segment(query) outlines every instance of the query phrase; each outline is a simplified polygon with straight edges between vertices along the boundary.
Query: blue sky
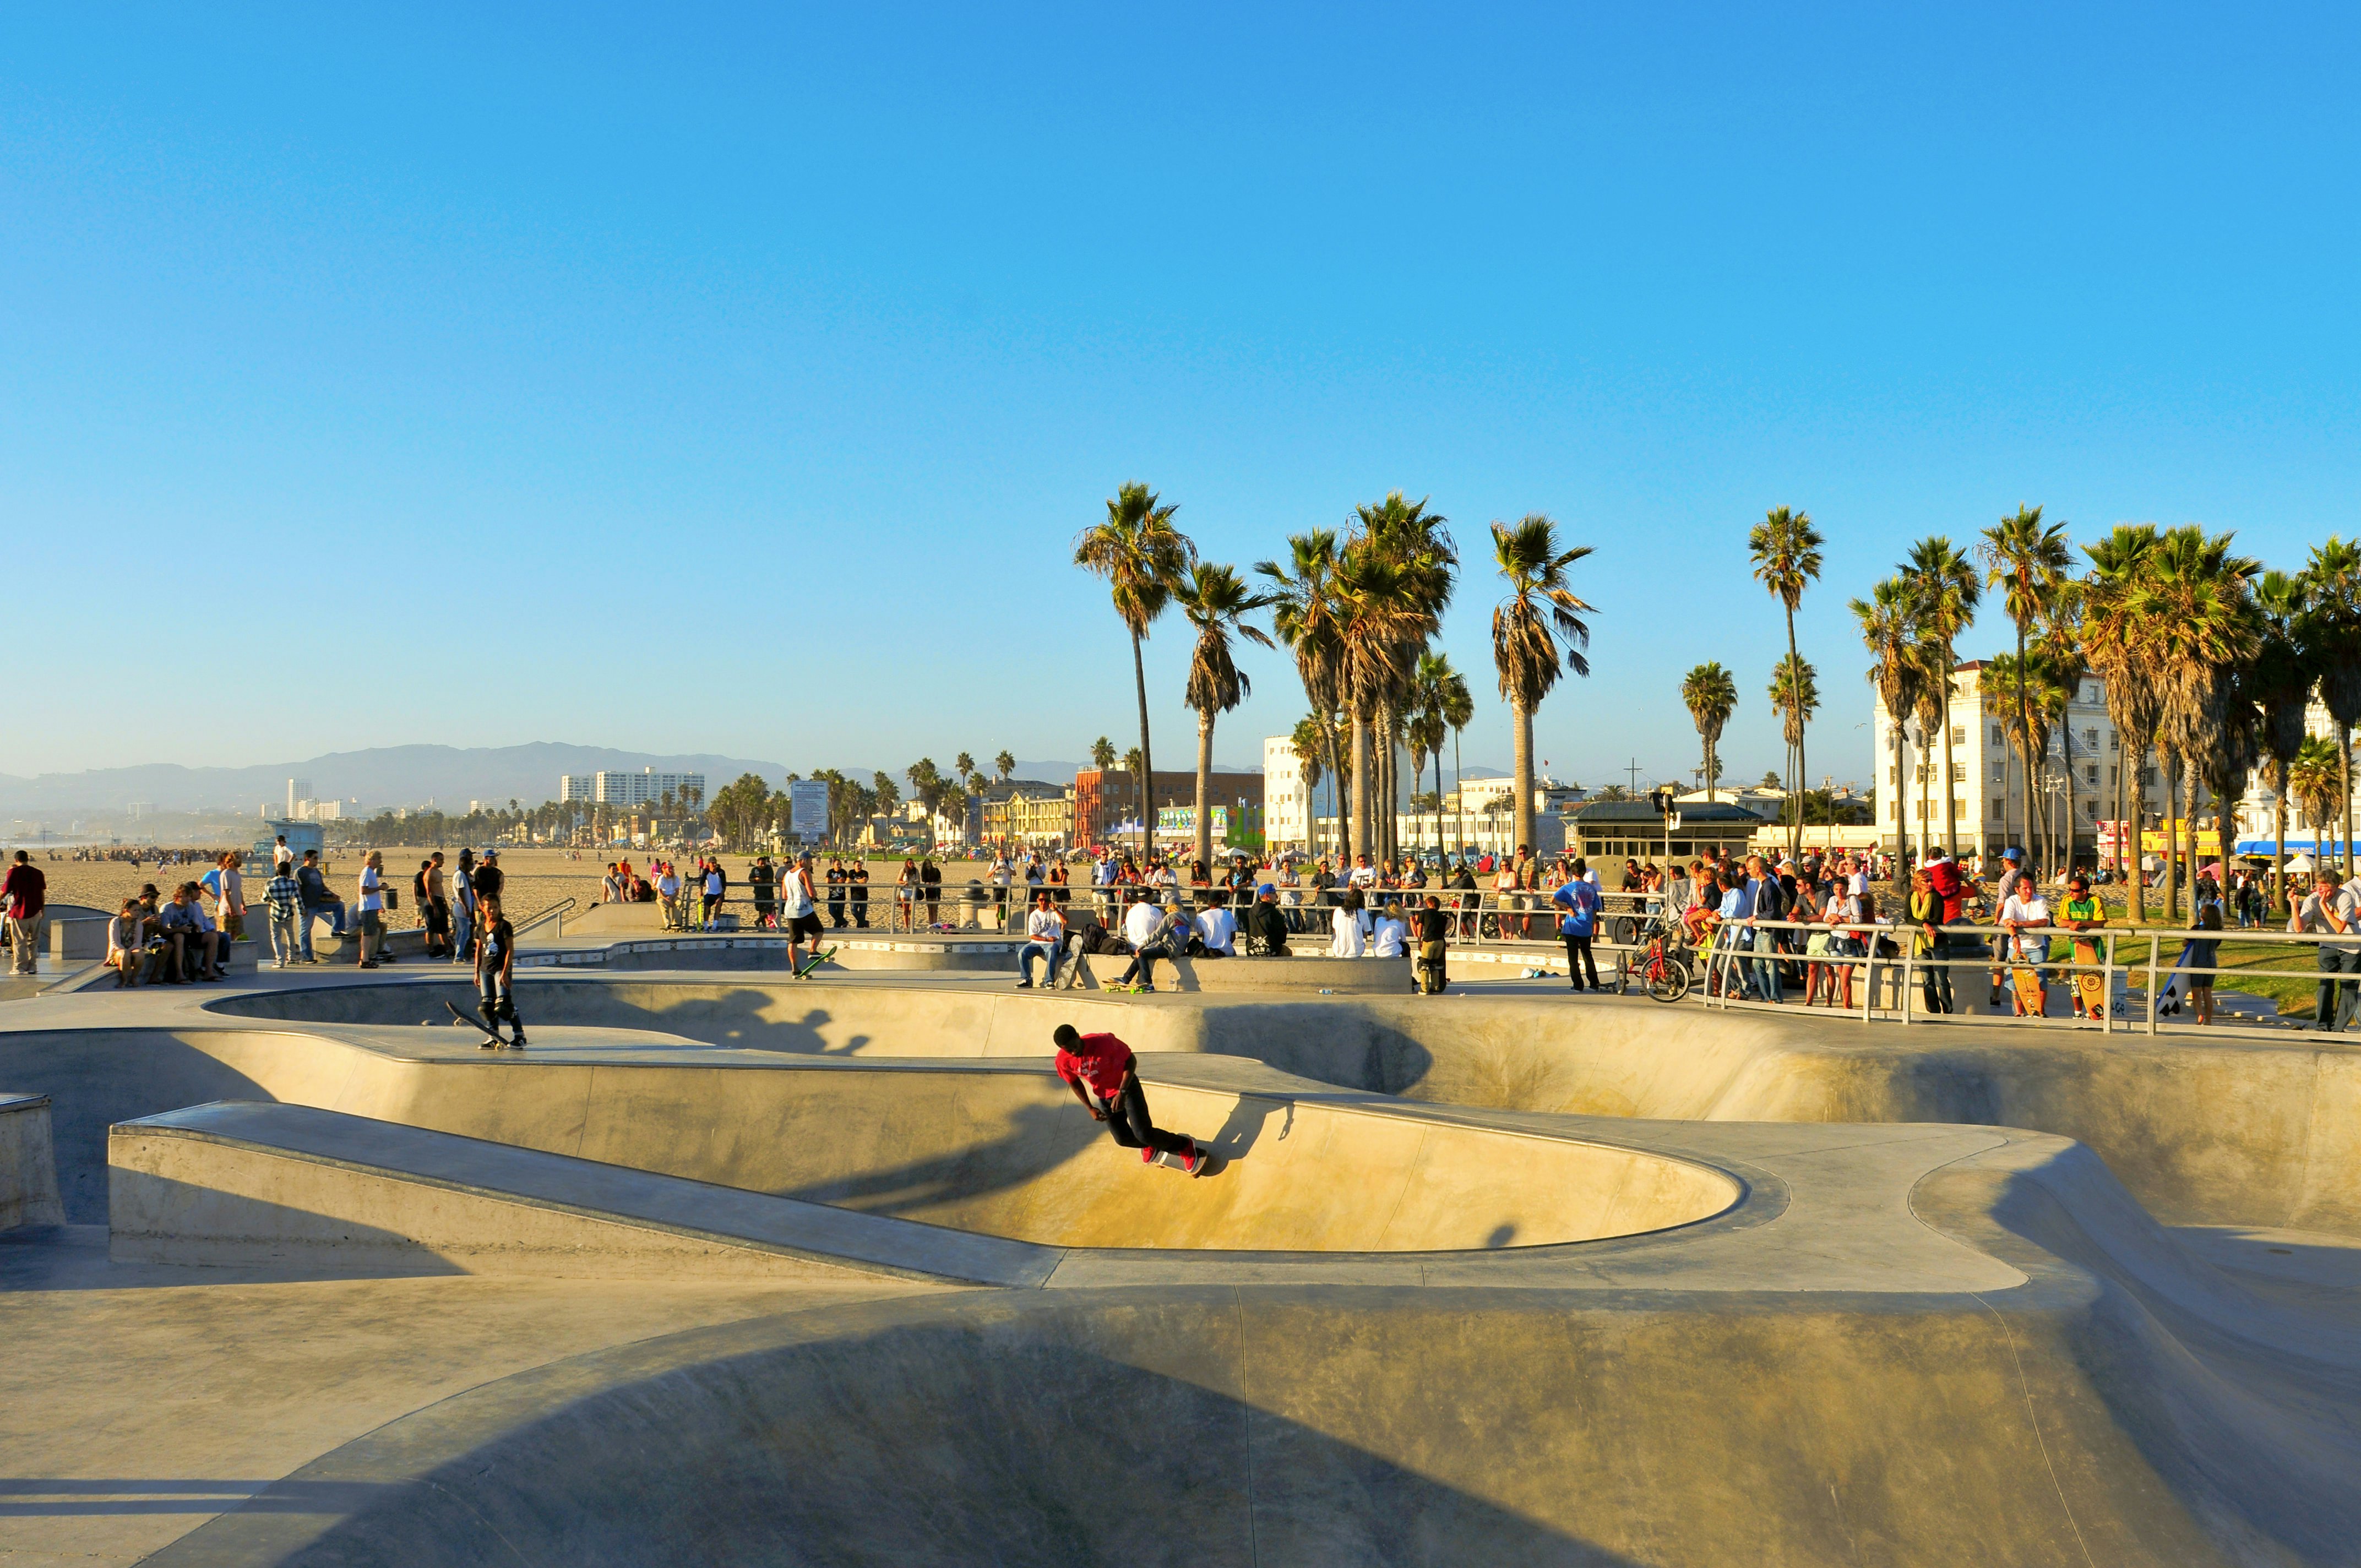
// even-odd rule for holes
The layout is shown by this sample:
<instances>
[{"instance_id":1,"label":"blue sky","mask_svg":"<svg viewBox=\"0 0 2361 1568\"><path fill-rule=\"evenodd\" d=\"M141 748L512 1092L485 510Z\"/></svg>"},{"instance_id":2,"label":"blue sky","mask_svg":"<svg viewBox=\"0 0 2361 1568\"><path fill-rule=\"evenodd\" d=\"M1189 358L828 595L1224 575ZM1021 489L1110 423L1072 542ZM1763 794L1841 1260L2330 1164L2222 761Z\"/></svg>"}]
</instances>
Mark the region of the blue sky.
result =
<instances>
[{"instance_id":1,"label":"blue sky","mask_svg":"<svg viewBox=\"0 0 2361 1568\"><path fill-rule=\"evenodd\" d=\"M1198 6L1126 16L1104 8L460 7L360 14L139 7L18 9L0 31L0 537L20 641L0 703L0 771L264 762L376 743L552 740L898 767L921 753L1071 757L1135 728L1126 643L1069 545L1126 478L1156 485L1210 557L1246 564L1398 487L1451 517L1470 565L1444 641L1482 697L1466 759L1506 764L1506 714L1491 696L1488 521L1542 510L1597 552L1576 573L1596 612L1592 678L1565 683L1539 717L1538 749L1562 777L1686 773L1697 748L1674 688L1697 660L1730 664L1746 702L1722 749L1733 774L1780 760L1763 691L1784 633L1744 567L1744 530L1771 504L1808 509L1828 534L1828 570L1798 627L1831 704L1814 731L1812 773L1868 776L1862 657L1843 609L1923 532L1966 538L2026 500L2092 537L2118 520L2202 521L2283 565L2324 534L2361 530L2356 101L2361 25L2351 7L1489 7ZM1217 755L1246 762L1303 709L1290 664L1249 650L1255 697L1222 721ZM1193 755L1177 620L1148 649L1159 762ZM203 703L137 698L160 663L219 669ZM1990 613L1965 651L2007 634Z\"/></svg>"}]
</instances>

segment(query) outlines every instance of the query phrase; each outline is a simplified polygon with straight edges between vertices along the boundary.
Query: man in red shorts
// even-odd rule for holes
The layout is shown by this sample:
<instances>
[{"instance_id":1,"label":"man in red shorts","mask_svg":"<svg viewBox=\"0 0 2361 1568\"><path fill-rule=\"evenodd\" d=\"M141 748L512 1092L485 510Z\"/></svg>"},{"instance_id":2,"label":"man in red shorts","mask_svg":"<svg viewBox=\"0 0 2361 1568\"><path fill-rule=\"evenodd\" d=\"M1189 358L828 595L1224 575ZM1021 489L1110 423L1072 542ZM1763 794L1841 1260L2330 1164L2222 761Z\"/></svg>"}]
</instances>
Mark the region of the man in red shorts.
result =
<instances>
[{"instance_id":1,"label":"man in red shorts","mask_svg":"<svg viewBox=\"0 0 2361 1568\"><path fill-rule=\"evenodd\" d=\"M1160 1152L1179 1156L1183 1171L1196 1176L1204 1158L1192 1138L1155 1128L1136 1073L1134 1052L1119 1037L1108 1033L1081 1034L1071 1025L1060 1025L1052 1036L1057 1047L1056 1070L1096 1120L1107 1123L1110 1134L1120 1146L1140 1148L1143 1163Z\"/></svg>"}]
</instances>

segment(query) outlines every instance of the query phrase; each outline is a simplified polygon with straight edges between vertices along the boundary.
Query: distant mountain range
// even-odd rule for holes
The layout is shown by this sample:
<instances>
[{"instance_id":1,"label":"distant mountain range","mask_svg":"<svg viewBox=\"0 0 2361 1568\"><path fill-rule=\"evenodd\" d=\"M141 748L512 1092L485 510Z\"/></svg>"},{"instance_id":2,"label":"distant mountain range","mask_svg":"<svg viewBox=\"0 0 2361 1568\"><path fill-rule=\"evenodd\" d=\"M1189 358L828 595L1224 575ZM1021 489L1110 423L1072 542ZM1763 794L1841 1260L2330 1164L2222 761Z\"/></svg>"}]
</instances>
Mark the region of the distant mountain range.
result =
<instances>
[{"instance_id":1,"label":"distant mountain range","mask_svg":"<svg viewBox=\"0 0 2361 1568\"><path fill-rule=\"evenodd\" d=\"M252 810L262 802L283 807L290 778L308 782L312 798L357 800L366 811L399 806L465 808L469 800L536 805L556 797L560 774L649 769L667 773L703 773L709 793L749 771L778 787L789 770L783 762L710 754L659 755L599 747L540 742L499 748L466 748L417 744L326 754L298 762L238 768L191 768L166 762L22 777L0 773L0 815L17 818L53 813L114 815L137 803L159 811ZM1069 761L1019 761L1013 776L1062 784L1071 783L1082 765ZM839 765L847 775L865 782L876 769ZM1223 771L1260 771L1223 765ZM898 767L890 775L904 782Z\"/></svg>"}]
</instances>

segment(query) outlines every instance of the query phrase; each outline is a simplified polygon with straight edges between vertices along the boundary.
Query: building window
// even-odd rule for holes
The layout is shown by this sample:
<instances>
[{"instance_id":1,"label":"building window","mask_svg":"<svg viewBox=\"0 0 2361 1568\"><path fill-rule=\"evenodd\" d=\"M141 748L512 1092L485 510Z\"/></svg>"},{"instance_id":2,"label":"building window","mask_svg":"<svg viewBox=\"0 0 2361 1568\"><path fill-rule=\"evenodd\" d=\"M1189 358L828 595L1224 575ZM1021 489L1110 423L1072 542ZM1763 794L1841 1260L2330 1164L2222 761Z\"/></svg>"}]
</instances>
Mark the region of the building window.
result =
<instances>
[{"instance_id":1,"label":"building window","mask_svg":"<svg viewBox=\"0 0 2361 1568\"><path fill-rule=\"evenodd\" d=\"M2139 768L2139 784L2144 788L2153 786L2157 769L2151 765Z\"/></svg>"},{"instance_id":2,"label":"building window","mask_svg":"<svg viewBox=\"0 0 2361 1568\"><path fill-rule=\"evenodd\" d=\"M1890 764L1889 769L1889 785L1898 784L1899 777L1899 764Z\"/></svg>"},{"instance_id":3,"label":"building window","mask_svg":"<svg viewBox=\"0 0 2361 1568\"><path fill-rule=\"evenodd\" d=\"M2111 764L2108 769L2108 784L2110 788L2119 787L2120 779L2120 764Z\"/></svg>"},{"instance_id":4,"label":"building window","mask_svg":"<svg viewBox=\"0 0 2361 1568\"><path fill-rule=\"evenodd\" d=\"M2099 782L2099 771L2095 763L2085 767L2086 781L2089 785L2095 787Z\"/></svg>"},{"instance_id":5,"label":"building window","mask_svg":"<svg viewBox=\"0 0 2361 1568\"><path fill-rule=\"evenodd\" d=\"M2110 730L2108 734L2108 750L2118 752L2121 749L2121 732Z\"/></svg>"},{"instance_id":6,"label":"building window","mask_svg":"<svg viewBox=\"0 0 2361 1568\"><path fill-rule=\"evenodd\" d=\"M1965 735L1964 727L1955 726L1951 731L1951 743L1956 746L1963 746L1965 742Z\"/></svg>"},{"instance_id":7,"label":"building window","mask_svg":"<svg viewBox=\"0 0 2361 1568\"><path fill-rule=\"evenodd\" d=\"M1993 803L1992 817L1996 821L2003 820L2004 813L2003 802L1995 799Z\"/></svg>"},{"instance_id":8,"label":"building window","mask_svg":"<svg viewBox=\"0 0 2361 1568\"><path fill-rule=\"evenodd\" d=\"M1997 784L2004 784L2005 780L2005 762L1996 762L1993 765L1992 772L1993 783Z\"/></svg>"},{"instance_id":9,"label":"building window","mask_svg":"<svg viewBox=\"0 0 2361 1568\"><path fill-rule=\"evenodd\" d=\"M1992 727L1992 744L1998 746L2004 744L2004 733L2002 726L1994 723Z\"/></svg>"}]
</instances>

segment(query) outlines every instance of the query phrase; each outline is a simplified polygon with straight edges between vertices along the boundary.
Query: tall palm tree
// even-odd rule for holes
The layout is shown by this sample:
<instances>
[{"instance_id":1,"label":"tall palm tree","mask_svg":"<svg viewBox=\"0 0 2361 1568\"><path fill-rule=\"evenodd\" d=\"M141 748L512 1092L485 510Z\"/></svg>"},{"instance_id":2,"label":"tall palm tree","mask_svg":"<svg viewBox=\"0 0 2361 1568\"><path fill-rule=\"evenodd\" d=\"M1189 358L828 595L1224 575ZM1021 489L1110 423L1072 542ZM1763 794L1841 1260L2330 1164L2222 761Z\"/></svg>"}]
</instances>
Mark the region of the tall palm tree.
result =
<instances>
[{"instance_id":1,"label":"tall palm tree","mask_svg":"<svg viewBox=\"0 0 2361 1568\"><path fill-rule=\"evenodd\" d=\"M1714 800L1719 773L1718 742L1737 705L1737 690L1730 674L1716 661L1696 665L1684 678L1680 690L1681 699L1690 714L1701 739L1703 769L1708 803Z\"/></svg>"},{"instance_id":2,"label":"tall palm tree","mask_svg":"<svg viewBox=\"0 0 2361 1568\"><path fill-rule=\"evenodd\" d=\"M1823 539L1807 514L1783 506L1769 510L1764 521L1752 528L1749 540L1752 574L1784 605L1789 653L1782 671L1806 670L1797 651L1794 618L1806 587L1821 575ZM1792 725L1789 740L1789 795L1796 804L1795 820L1790 834L1790 856L1801 855L1803 787L1807 777L1804 753L1803 721L1799 718ZM1809 712L1798 696L1773 701L1783 714Z\"/></svg>"},{"instance_id":3,"label":"tall palm tree","mask_svg":"<svg viewBox=\"0 0 2361 1568\"><path fill-rule=\"evenodd\" d=\"M2353 729L2361 719L2361 543L2333 536L2312 550L2302 574L2311 599L2307 641L2314 650L2319 697L2335 725L2345 801L2342 814L2342 838L2346 877L2354 873Z\"/></svg>"},{"instance_id":4,"label":"tall palm tree","mask_svg":"<svg viewBox=\"0 0 2361 1568\"><path fill-rule=\"evenodd\" d=\"M1318 839L1317 791L1325 774L1323 759L1334 755L1333 718L1309 714L1297 721L1290 736L1299 773L1307 795L1306 845L1314 855L1321 853Z\"/></svg>"},{"instance_id":5,"label":"tall palm tree","mask_svg":"<svg viewBox=\"0 0 2361 1568\"><path fill-rule=\"evenodd\" d=\"M1345 545L1347 557L1366 552L1382 555L1399 570L1398 591L1411 615L1400 621L1401 645L1380 650L1370 638L1352 642L1372 663L1368 670L1356 672L1354 685L1369 707L1365 719L1381 742L1373 771L1371 796L1380 806L1376 835L1379 852L1389 860L1397 854L1395 802L1399 796L1394 744L1407 704L1417 658L1437 630L1455 587L1457 554L1444 517L1428 510L1425 498L1411 502L1398 489L1380 501L1356 508L1356 531Z\"/></svg>"},{"instance_id":6,"label":"tall palm tree","mask_svg":"<svg viewBox=\"0 0 2361 1568\"><path fill-rule=\"evenodd\" d=\"M1274 646L1269 636L1243 619L1270 605L1270 596L1253 594L1234 566L1199 562L1192 566L1173 597L1197 635L1184 698L1199 718L1196 789L1196 854L1199 864L1213 865L1210 796L1213 731L1217 714L1233 710L1250 691L1249 679L1235 667L1230 644L1233 633L1265 647Z\"/></svg>"},{"instance_id":7,"label":"tall palm tree","mask_svg":"<svg viewBox=\"0 0 2361 1568\"><path fill-rule=\"evenodd\" d=\"M1074 564L1109 581L1115 609L1131 636L1140 734L1142 821L1145 849L1153 849L1151 747L1141 644L1168 605L1173 590L1196 555L1194 545L1171 522L1178 506L1164 504L1144 483L1126 482L1106 504L1106 521L1078 534L1075 543Z\"/></svg>"},{"instance_id":8,"label":"tall palm tree","mask_svg":"<svg viewBox=\"0 0 2361 1568\"><path fill-rule=\"evenodd\" d=\"M1849 604L1872 661L1867 675L1886 712L1894 758L1891 773L1894 794L1895 846L1894 882L1896 896L1906 894L1906 795L1903 751L1907 719L1916 706L1922 668L1915 655L1918 637L1915 623L1916 596L1907 577L1897 576L1877 584L1870 599L1855 598Z\"/></svg>"},{"instance_id":9,"label":"tall palm tree","mask_svg":"<svg viewBox=\"0 0 2361 1568\"><path fill-rule=\"evenodd\" d=\"M996 775L1000 782L1006 783L1012 778L1016 761L1009 751L1003 750L993 759Z\"/></svg>"},{"instance_id":10,"label":"tall palm tree","mask_svg":"<svg viewBox=\"0 0 2361 1568\"><path fill-rule=\"evenodd\" d=\"M1439 624L1411 570L1389 551L1359 538L1344 552L1335 576L1342 637L1345 707L1352 721L1356 849L1383 856L1388 841L1378 814L1391 818L1393 796L1385 773L1390 766L1393 714L1420 648ZM1373 755L1379 749L1388 754L1382 761Z\"/></svg>"},{"instance_id":11,"label":"tall palm tree","mask_svg":"<svg viewBox=\"0 0 2361 1568\"><path fill-rule=\"evenodd\" d=\"M2144 630L2135 610L2136 592L2158 534L2153 524L2118 525L2106 538L2083 547L2092 569L2081 585L2082 620L2081 643L2091 668L2103 680L2109 715L2116 733L2119 761L2115 769L2118 868L2128 879L2134 920L2146 919L2146 889L2138 869L2140 833L2146 813L2146 789L2139 777L2156 733L2158 696L2140 645Z\"/></svg>"},{"instance_id":12,"label":"tall palm tree","mask_svg":"<svg viewBox=\"0 0 2361 1568\"><path fill-rule=\"evenodd\" d=\"M1793 653L1775 667L1768 693L1773 712L1781 718L1783 736L1787 740L1791 765L1800 762L1805 727L1818 707L1815 667ZM1797 803L1798 820L1795 832L1800 836L1802 807L1806 783L1799 774L1789 774L1787 795ZM1800 854L1800 837L1791 838L1791 854Z\"/></svg>"},{"instance_id":13,"label":"tall palm tree","mask_svg":"<svg viewBox=\"0 0 2361 1568\"><path fill-rule=\"evenodd\" d=\"M1978 576L1971 563L1943 536L1929 536L1914 546L1902 569L1912 583L1918 600L1916 616L1924 657L1934 670L1934 690L1921 694L1922 715L1930 705L1941 734L1943 819L1946 849L1957 853L1955 773L1949 712L1957 664L1956 641L1972 622L1980 596Z\"/></svg>"},{"instance_id":14,"label":"tall palm tree","mask_svg":"<svg viewBox=\"0 0 2361 1568\"><path fill-rule=\"evenodd\" d=\"M2271 570L2255 583L2256 608L2261 618L2261 640L2250 675L2250 691L2262 714L2259 743L2268 783L2274 797L2274 897L2282 918L2291 914L2285 876L2287 815L2290 770L2305 738L2305 711L2314 679L2312 652L2303 639L2310 601L2306 585L2300 576Z\"/></svg>"},{"instance_id":15,"label":"tall palm tree","mask_svg":"<svg viewBox=\"0 0 2361 1568\"><path fill-rule=\"evenodd\" d=\"M1435 761L1438 835L1441 829L1440 801L1443 794L1441 740L1445 729L1452 734L1455 749L1458 736L1474 717L1472 695L1465 675L1456 670L1446 654L1427 653L1421 656L1412 680L1417 709L1428 725Z\"/></svg>"},{"instance_id":16,"label":"tall palm tree","mask_svg":"<svg viewBox=\"0 0 2361 1568\"><path fill-rule=\"evenodd\" d=\"M2192 525L2166 530L2151 552L2133 607L2142 628L2141 651L2160 692L2161 735L2180 762L2188 796L2182 817L2184 859L2193 879L2197 864L2195 814L2200 780L2210 752L2224 748L2232 717L2231 672L2252 661L2260 642L2259 620L2251 600L2251 579L2260 575L2260 562L2231 554L2232 533L2207 534ZM2168 885L2167 910L2171 915L2176 890Z\"/></svg>"},{"instance_id":17,"label":"tall palm tree","mask_svg":"<svg viewBox=\"0 0 2361 1568\"><path fill-rule=\"evenodd\" d=\"M1589 629L1580 616L1593 609L1567 587L1567 567L1592 553L1587 545L1560 550L1555 523L1544 514L1530 513L1513 526L1492 523L1496 564L1510 590L1492 614L1492 640L1500 695L1510 704L1514 724L1513 780L1517 842L1529 846L1534 842L1532 727L1533 712L1562 674L1557 637L1566 639L1563 667L1587 678Z\"/></svg>"},{"instance_id":18,"label":"tall palm tree","mask_svg":"<svg viewBox=\"0 0 2361 1568\"><path fill-rule=\"evenodd\" d=\"M2334 743L2323 738L2307 735L2301 741L2288 772L2289 787L2312 828L2313 842L2312 859L2315 870L2327 864L2327 838L2323 827L2337 819L2344 774L2341 755Z\"/></svg>"},{"instance_id":19,"label":"tall palm tree","mask_svg":"<svg viewBox=\"0 0 2361 1568\"><path fill-rule=\"evenodd\" d=\"M2000 720L2004 734L2022 754L2045 755L2065 696L2042 649L2030 650L2021 662L2015 654L2002 653L1986 662L1982 678L1984 688L2003 708ZM2026 822L2025 844L2038 864L2048 864L2052 858L2037 835L2037 819L2029 814Z\"/></svg>"},{"instance_id":20,"label":"tall palm tree","mask_svg":"<svg viewBox=\"0 0 2361 1568\"><path fill-rule=\"evenodd\" d=\"M1348 856L1355 851L1347 833L1349 816L1346 791L1357 794L1359 786L1345 772L1333 718L1345 706L1342 612L1337 584L1338 536L1332 530L1315 530L1290 536L1290 559L1285 565L1268 560L1257 564L1256 571L1273 584L1273 630L1294 655L1299 676L1314 716L1319 716L1340 838L1339 854Z\"/></svg>"},{"instance_id":21,"label":"tall palm tree","mask_svg":"<svg viewBox=\"0 0 2361 1568\"><path fill-rule=\"evenodd\" d=\"M2039 641L2034 650L2047 668L2052 685L2053 719L2060 743L2063 774L2066 830L2062 857L2053 841L2050 863L2070 875L2075 857L2075 763L2071 706L2091 667L2081 640L2081 596L2080 585L2070 579L2060 579L2045 610Z\"/></svg>"},{"instance_id":22,"label":"tall palm tree","mask_svg":"<svg viewBox=\"0 0 2361 1568\"><path fill-rule=\"evenodd\" d=\"M2064 523L2043 524L2041 507L2021 505L2015 513L1982 532L1976 552L1987 567L1986 584L2003 589L2004 606L2016 628L2016 661L2023 665L2035 625L2047 609L2049 598L2070 568L2070 559ZM2023 758L2026 790L2025 823L2027 840L2032 837L2033 795L2037 779L2035 760L2029 751ZM2029 715L2023 711L2023 685L2014 730L2021 739L2033 733Z\"/></svg>"}]
</instances>

